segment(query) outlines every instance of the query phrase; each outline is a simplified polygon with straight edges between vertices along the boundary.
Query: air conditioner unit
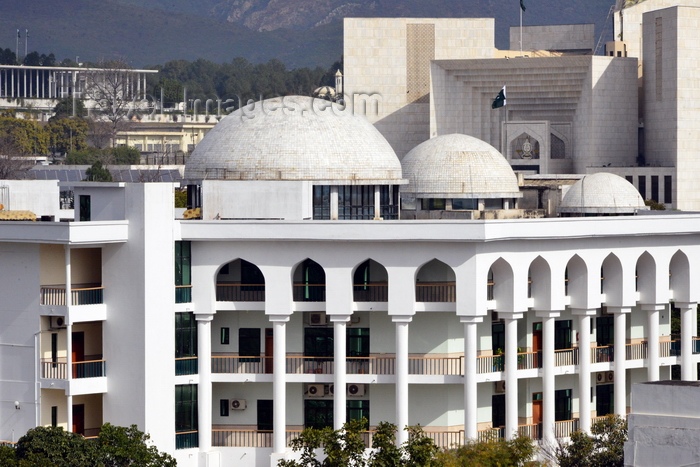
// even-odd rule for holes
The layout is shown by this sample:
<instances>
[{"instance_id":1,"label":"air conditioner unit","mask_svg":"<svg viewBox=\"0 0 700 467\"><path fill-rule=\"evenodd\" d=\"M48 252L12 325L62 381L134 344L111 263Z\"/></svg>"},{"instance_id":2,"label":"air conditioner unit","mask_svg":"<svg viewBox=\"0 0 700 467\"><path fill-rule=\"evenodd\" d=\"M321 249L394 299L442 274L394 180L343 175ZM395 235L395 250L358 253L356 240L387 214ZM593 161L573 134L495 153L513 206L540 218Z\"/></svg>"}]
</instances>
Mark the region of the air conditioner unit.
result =
<instances>
[{"instance_id":1,"label":"air conditioner unit","mask_svg":"<svg viewBox=\"0 0 700 467\"><path fill-rule=\"evenodd\" d=\"M363 384L349 384L347 387L347 395L349 396L356 397L360 397L364 396L365 392L365 385Z\"/></svg>"},{"instance_id":2,"label":"air conditioner unit","mask_svg":"<svg viewBox=\"0 0 700 467\"><path fill-rule=\"evenodd\" d=\"M494 392L497 394L501 394L505 393L506 386L506 382L504 381L495 381L494 386Z\"/></svg>"},{"instance_id":3,"label":"air conditioner unit","mask_svg":"<svg viewBox=\"0 0 700 467\"><path fill-rule=\"evenodd\" d=\"M324 384L310 384L308 385L307 386L307 395L310 397L320 398L325 396Z\"/></svg>"},{"instance_id":4,"label":"air conditioner unit","mask_svg":"<svg viewBox=\"0 0 700 467\"><path fill-rule=\"evenodd\" d=\"M607 383L611 383L614 382L614 371L609 371L605 373L605 380Z\"/></svg>"},{"instance_id":5,"label":"air conditioner unit","mask_svg":"<svg viewBox=\"0 0 700 467\"><path fill-rule=\"evenodd\" d=\"M234 410L245 410L247 406L247 401L242 399L232 399L231 402L231 409Z\"/></svg>"},{"instance_id":6,"label":"air conditioner unit","mask_svg":"<svg viewBox=\"0 0 700 467\"><path fill-rule=\"evenodd\" d=\"M604 384L615 381L614 380L614 372L596 372L596 383L600 384ZM612 379L608 380L608 374L610 373L611 374L610 378Z\"/></svg>"},{"instance_id":7,"label":"air conditioner unit","mask_svg":"<svg viewBox=\"0 0 700 467\"><path fill-rule=\"evenodd\" d=\"M61 329L66 327L66 321L64 317L60 316L51 316L50 319L50 329Z\"/></svg>"},{"instance_id":8,"label":"air conditioner unit","mask_svg":"<svg viewBox=\"0 0 700 467\"><path fill-rule=\"evenodd\" d=\"M330 384L329 387L329 393L332 397L334 394L334 384Z\"/></svg>"},{"instance_id":9,"label":"air conditioner unit","mask_svg":"<svg viewBox=\"0 0 700 467\"><path fill-rule=\"evenodd\" d=\"M325 313L310 313L309 316L309 324L313 326L325 326L327 323L327 317Z\"/></svg>"}]
</instances>

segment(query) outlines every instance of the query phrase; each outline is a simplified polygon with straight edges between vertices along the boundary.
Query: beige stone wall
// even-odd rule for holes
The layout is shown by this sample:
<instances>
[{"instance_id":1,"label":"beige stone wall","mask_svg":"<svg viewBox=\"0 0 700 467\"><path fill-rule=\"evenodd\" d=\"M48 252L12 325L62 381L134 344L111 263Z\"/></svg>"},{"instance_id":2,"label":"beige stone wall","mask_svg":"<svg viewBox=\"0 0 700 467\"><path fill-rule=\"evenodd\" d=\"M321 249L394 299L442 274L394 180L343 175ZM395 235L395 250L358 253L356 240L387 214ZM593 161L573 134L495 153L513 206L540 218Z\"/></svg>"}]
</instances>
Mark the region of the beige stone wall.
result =
<instances>
[{"instance_id":1,"label":"beige stone wall","mask_svg":"<svg viewBox=\"0 0 700 467\"><path fill-rule=\"evenodd\" d=\"M595 24L578 24L576 25L557 25L535 26L524 26L522 29L522 51L544 50L567 51L593 51L595 47ZM510 44L510 50L514 51L521 50L521 28L518 26L511 26L509 30Z\"/></svg>"},{"instance_id":2,"label":"beige stone wall","mask_svg":"<svg viewBox=\"0 0 700 467\"><path fill-rule=\"evenodd\" d=\"M387 139L400 158L417 145L429 138L429 111L430 59L467 58L486 58L494 56L494 19L467 18L447 19L425 18L345 18L344 26L344 90L357 113L365 113L367 117ZM367 105L362 101L374 100L368 96L373 96L377 104Z\"/></svg>"}]
</instances>

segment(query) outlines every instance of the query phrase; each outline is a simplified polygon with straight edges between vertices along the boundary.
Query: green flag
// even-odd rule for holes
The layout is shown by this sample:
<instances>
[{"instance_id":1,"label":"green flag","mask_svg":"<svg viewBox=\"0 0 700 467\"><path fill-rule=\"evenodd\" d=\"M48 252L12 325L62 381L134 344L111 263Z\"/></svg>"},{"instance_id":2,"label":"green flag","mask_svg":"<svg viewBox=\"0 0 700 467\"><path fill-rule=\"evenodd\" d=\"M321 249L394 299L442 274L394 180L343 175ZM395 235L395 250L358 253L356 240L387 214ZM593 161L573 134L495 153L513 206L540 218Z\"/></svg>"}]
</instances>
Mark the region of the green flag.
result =
<instances>
[{"instance_id":1,"label":"green flag","mask_svg":"<svg viewBox=\"0 0 700 467\"><path fill-rule=\"evenodd\" d=\"M502 107L506 105L506 87L504 86L499 92L492 104L492 109L496 109Z\"/></svg>"},{"instance_id":2,"label":"green flag","mask_svg":"<svg viewBox=\"0 0 700 467\"><path fill-rule=\"evenodd\" d=\"M524 3L524 0L520 0L520 6L523 12L524 11L526 10Z\"/></svg>"}]
</instances>

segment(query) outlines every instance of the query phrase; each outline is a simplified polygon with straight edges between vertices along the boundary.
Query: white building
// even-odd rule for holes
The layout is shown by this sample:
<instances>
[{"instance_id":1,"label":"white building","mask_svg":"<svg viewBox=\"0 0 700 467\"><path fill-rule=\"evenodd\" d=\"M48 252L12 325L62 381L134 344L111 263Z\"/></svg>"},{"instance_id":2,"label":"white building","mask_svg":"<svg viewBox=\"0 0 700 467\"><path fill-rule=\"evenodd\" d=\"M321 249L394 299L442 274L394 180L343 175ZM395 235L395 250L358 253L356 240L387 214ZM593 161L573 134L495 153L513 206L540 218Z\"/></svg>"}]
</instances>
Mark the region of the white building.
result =
<instances>
[{"instance_id":1,"label":"white building","mask_svg":"<svg viewBox=\"0 0 700 467\"><path fill-rule=\"evenodd\" d=\"M696 312L699 288L693 286L700 262L700 214L485 220L397 220L399 186L412 187L389 145L367 121L325 101L289 98L258 103L224 118L196 149L185 171L192 207L201 207L203 220L175 219L172 184L77 183L75 187L75 222L0 223L0 439L14 441L35 425L57 425L91 436L105 421L123 426L135 423L184 466L269 466L290 453L288 442L306 426L339 426L351 417L367 416L371 427L385 420L401 426L419 424L443 447L492 433L509 438L517 433L550 440L590 426L594 418L608 413L627 414L632 383L670 379L672 365L680 365L682 380L697 380ZM482 161L475 138L467 138L460 156L464 170ZM444 191L427 191L453 201L470 195L446 175ZM517 208L517 194L506 191L501 209ZM582 181L575 206L592 206ZM671 315L682 318L680 336L671 335ZM607 181L624 192L628 182L618 177ZM640 210L641 197L624 201Z\"/></svg>"}]
</instances>

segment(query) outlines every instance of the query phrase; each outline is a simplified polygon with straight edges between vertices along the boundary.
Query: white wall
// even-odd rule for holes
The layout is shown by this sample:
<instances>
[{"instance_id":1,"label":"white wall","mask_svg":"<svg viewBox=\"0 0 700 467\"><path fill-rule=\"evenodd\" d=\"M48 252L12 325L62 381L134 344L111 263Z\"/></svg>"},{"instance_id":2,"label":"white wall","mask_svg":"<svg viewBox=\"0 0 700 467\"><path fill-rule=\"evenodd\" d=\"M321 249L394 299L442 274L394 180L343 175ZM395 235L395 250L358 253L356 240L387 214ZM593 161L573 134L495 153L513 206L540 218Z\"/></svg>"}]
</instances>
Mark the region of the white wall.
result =
<instances>
[{"instance_id":1,"label":"white wall","mask_svg":"<svg viewBox=\"0 0 700 467\"><path fill-rule=\"evenodd\" d=\"M312 216L312 187L311 182L297 181L227 181L205 180L202 184L202 203L205 208L203 214L203 219L287 219L296 220L307 219Z\"/></svg>"}]
</instances>

